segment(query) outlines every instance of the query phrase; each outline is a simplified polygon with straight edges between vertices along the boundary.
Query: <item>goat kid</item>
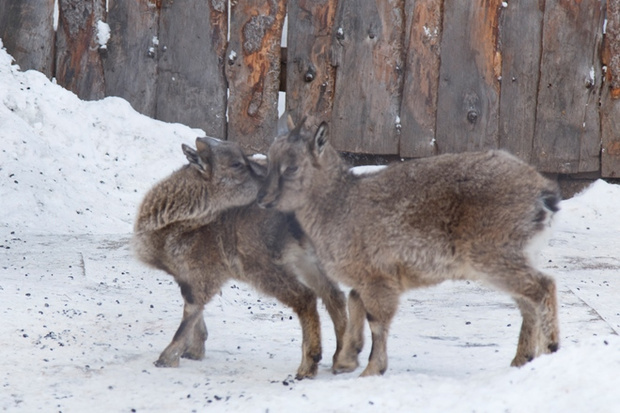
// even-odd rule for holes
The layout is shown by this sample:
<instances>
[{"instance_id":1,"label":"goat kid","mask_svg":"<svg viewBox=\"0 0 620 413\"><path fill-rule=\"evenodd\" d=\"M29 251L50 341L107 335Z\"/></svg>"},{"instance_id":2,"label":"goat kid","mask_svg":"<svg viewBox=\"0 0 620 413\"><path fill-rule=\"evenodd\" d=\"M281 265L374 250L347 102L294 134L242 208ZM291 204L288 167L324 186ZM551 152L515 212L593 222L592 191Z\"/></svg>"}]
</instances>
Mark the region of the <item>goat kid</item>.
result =
<instances>
[{"instance_id":1,"label":"goat kid","mask_svg":"<svg viewBox=\"0 0 620 413\"><path fill-rule=\"evenodd\" d=\"M236 144L209 138L197 138L195 150L185 145L181 148L190 162L154 186L146 195L138 211L132 243L135 254L142 262L171 274L180 287L184 302L183 319L172 341L161 354L155 364L159 367L177 367L180 357L198 360L204 357L207 331L203 316L203 308L228 280L233 279L248 283L263 293L273 296L296 312L302 327L302 361L297 371L297 378L315 377L322 352L319 319L317 309L317 294L322 298L333 321L337 339L336 360L340 351L347 321L345 296L335 283L329 280L318 265L313 248L292 215L258 208L254 202L260 186L264 168L245 157Z\"/></svg>"},{"instance_id":2,"label":"goat kid","mask_svg":"<svg viewBox=\"0 0 620 413\"><path fill-rule=\"evenodd\" d=\"M329 276L352 287L349 297L349 322L343 349L333 369L338 372L352 371L358 367L358 355L363 346L364 319L368 320L372 336L372 348L368 364L361 376L384 374L387 366L386 346L389 326L397 309L400 294L409 289L434 285L447 280L480 280L511 295L518 305L523 319L513 366L521 366L540 354L554 352L560 347L555 281L532 266L530 249L548 227L560 200L557 185L539 174L536 170L504 151L451 154L393 164L373 175L355 176L328 141L327 124L321 124L314 134L302 130L303 122L287 135L277 137L269 150L267 179L257 198L260 206L294 213L304 231L312 241L324 269Z\"/></svg>"}]
</instances>

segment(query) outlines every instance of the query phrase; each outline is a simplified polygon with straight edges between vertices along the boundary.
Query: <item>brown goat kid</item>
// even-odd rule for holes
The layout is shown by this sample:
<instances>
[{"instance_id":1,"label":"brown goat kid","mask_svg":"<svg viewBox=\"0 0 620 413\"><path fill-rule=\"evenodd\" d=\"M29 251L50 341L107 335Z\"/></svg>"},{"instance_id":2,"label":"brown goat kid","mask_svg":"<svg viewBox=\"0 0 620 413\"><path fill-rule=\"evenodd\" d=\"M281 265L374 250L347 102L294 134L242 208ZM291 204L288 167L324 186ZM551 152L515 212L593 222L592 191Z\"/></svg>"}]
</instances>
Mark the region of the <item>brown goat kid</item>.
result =
<instances>
[{"instance_id":1,"label":"brown goat kid","mask_svg":"<svg viewBox=\"0 0 620 413\"><path fill-rule=\"evenodd\" d=\"M519 307L523 320L513 366L521 366L540 354L558 350L559 340L555 281L532 267L529 250L548 226L560 200L557 185L542 176L529 166L504 151L452 154L393 164L378 173L355 177L327 140L327 125L322 123L314 135L301 129L301 124L287 135L278 137L270 148L267 180L258 197L259 205L294 213L302 228L312 241L326 273L353 288L349 296L349 323L343 349L334 367L335 371L351 371L358 367L358 355L363 345L364 318L368 320L372 336L372 348L368 364L361 376L384 374L387 367L386 345L389 327L397 308L400 294L409 289L434 285L447 280L480 280L511 295Z\"/></svg>"},{"instance_id":2,"label":"brown goat kid","mask_svg":"<svg viewBox=\"0 0 620 413\"><path fill-rule=\"evenodd\" d=\"M292 215L258 208L254 202L261 182L262 167L246 158L236 144L208 138L197 138L195 150L183 144L183 151L190 163L157 184L147 193L140 207L136 221L133 245L137 257L146 264L171 274L180 287L185 302L182 321L172 341L162 353L155 364L160 367L177 367L180 357L199 360L204 356L207 330L203 317L203 308L228 280L235 279L250 284L263 293L273 296L293 309L299 317L303 333L302 361L297 371L297 378L315 377L322 352L319 316L317 310L317 294L322 298L333 321L337 340L336 359L341 348L347 322L345 294L326 277L318 265L313 248Z\"/></svg>"}]
</instances>

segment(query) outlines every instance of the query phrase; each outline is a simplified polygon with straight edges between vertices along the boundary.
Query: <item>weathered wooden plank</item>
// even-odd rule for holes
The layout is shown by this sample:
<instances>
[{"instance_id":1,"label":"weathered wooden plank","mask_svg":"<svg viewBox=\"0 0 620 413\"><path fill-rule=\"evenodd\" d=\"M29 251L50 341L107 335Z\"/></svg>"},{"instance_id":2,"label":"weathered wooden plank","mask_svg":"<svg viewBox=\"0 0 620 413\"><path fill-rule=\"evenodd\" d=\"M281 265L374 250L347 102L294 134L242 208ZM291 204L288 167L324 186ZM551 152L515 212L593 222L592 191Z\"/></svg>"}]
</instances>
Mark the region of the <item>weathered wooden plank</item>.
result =
<instances>
[{"instance_id":1,"label":"weathered wooden plank","mask_svg":"<svg viewBox=\"0 0 620 413\"><path fill-rule=\"evenodd\" d=\"M501 10L500 23L500 40L502 60L502 72L499 129L499 147L512 153L528 163L531 159L536 119L536 103L540 73L540 59L542 39L542 27L544 8L543 2L535 1L511 1Z\"/></svg>"},{"instance_id":2,"label":"weathered wooden plank","mask_svg":"<svg viewBox=\"0 0 620 413\"><path fill-rule=\"evenodd\" d=\"M333 103L335 84L335 68L329 63L329 55L331 44L331 35L335 17L337 0L291 0L288 4L288 18L289 26L287 44L287 88L286 93L287 109L297 123L303 116L308 116L308 125L330 120Z\"/></svg>"},{"instance_id":3,"label":"weathered wooden plank","mask_svg":"<svg viewBox=\"0 0 620 413\"><path fill-rule=\"evenodd\" d=\"M105 0L59 0L59 20L56 41L56 77L58 84L75 93L82 99L89 100L101 99L105 96L104 85L103 68L97 40L97 21L105 21Z\"/></svg>"},{"instance_id":4,"label":"weathered wooden plank","mask_svg":"<svg viewBox=\"0 0 620 413\"><path fill-rule=\"evenodd\" d=\"M227 32L227 0L202 1L186 0L162 0L159 25L159 54L157 88L157 102L156 117L164 121L184 123L190 126L203 129L208 135L219 138L226 138L226 84L224 76L224 50Z\"/></svg>"},{"instance_id":5,"label":"weathered wooden plank","mask_svg":"<svg viewBox=\"0 0 620 413\"><path fill-rule=\"evenodd\" d=\"M286 0L271 0L265 1L249 0L231 5L230 36L227 52L226 74L229 86L228 115L228 139L239 143L248 150L263 152L267 150L273 138L278 116L277 103L279 85L281 37L286 7Z\"/></svg>"},{"instance_id":6,"label":"weathered wooden plank","mask_svg":"<svg viewBox=\"0 0 620 413\"><path fill-rule=\"evenodd\" d=\"M331 140L337 149L350 152L381 154L398 154L399 138L397 127L403 77L403 42L405 25L404 0L350 0L339 2L336 18L332 50L332 63L336 68L336 85L331 125Z\"/></svg>"},{"instance_id":7,"label":"weathered wooden plank","mask_svg":"<svg viewBox=\"0 0 620 413\"><path fill-rule=\"evenodd\" d=\"M157 64L158 46L158 30L159 10L156 0L137 0L133 1L109 0L107 21L110 27L111 36L107 44L107 54L103 59L106 96L119 96L130 102L134 109L151 117L156 117Z\"/></svg>"},{"instance_id":8,"label":"weathered wooden plank","mask_svg":"<svg viewBox=\"0 0 620 413\"><path fill-rule=\"evenodd\" d=\"M557 0L547 0L545 7L540 87L538 93L537 117L532 162L542 171L567 174L582 172L598 171L600 167L600 144L601 140L598 104L601 77L600 48L604 15L603 10L604 3L598 0L567 1Z\"/></svg>"},{"instance_id":9,"label":"weathered wooden plank","mask_svg":"<svg viewBox=\"0 0 620 413\"><path fill-rule=\"evenodd\" d=\"M602 86L601 103L601 124L602 138L601 171L602 177L620 177L620 0L608 0L606 16L607 22L603 53L603 62L606 66L605 80Z\"/></svg>"},{"instance_id":10,"label":"weathered wooden plank","mask_svg":"<svg viewBox=\"0 0 620 413\"><path fill-rule=\"evenodd\" d=\"M34 0L8 1L0 1L0 36L4 46L13 57L22 70L38 70L51 79L53 71L53 59L54 37L53 18L54 0Z\"/></svg>"},{"instance_id":11,"label":"weathered wooden plank","mask_svg":"<svg viewBox=\"0 0 620 413\"><path fill-rule=\"evenodd\" d=\"M440 153L490 149L498 147L499 97L499 78L501 74L501 55L497 48L498 20L502 2L498 0L474 0L470 1L452 0L445 0L442 42L440 76L437 111L437 148Z\"/></svg>"},{"instance_id":12,"label":"weathered wooden plank","mask_svg":"<svg viewBox=\"0 0 620 413\"><path fill-rule=\"evenodd\" d=\"M402 99L400 109L400 155L404 157L424 157L434 155L436 151L435 141L437 105L437 97L439 78L440 50L442 23L442 8L443 0L406 0L405 5L405 15L407 16L405 46L406 44L406 59Z\"/></svg>"}]
</instances>

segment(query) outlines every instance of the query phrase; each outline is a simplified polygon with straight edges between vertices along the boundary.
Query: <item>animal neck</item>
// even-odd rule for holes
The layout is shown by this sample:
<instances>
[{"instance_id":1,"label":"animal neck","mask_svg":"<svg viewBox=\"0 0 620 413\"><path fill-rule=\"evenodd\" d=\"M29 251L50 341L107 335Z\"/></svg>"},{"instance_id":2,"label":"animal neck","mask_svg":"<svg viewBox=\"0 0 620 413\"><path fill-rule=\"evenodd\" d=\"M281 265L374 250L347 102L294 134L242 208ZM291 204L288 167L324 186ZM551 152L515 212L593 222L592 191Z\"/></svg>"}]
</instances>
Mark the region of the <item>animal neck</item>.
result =
<instances>
[{"instance_id":1,"label":"animal neck","mask_svg":"<svg viewBox=\"0 0 620 413\"><path fill-rule=\"evenodd\" d=\"M320 162L315 167L310 187L306 194L305 201L299 211L296 211L296 216L305 231L309 234L319 231L334 222L338 222L346 211L342 206L347 204L346 200L352 187L356 184L356 179L349 171L349 167L336 151L330 148L326 148L330 152L324 153Z\"/></svg>"}]
</instances>

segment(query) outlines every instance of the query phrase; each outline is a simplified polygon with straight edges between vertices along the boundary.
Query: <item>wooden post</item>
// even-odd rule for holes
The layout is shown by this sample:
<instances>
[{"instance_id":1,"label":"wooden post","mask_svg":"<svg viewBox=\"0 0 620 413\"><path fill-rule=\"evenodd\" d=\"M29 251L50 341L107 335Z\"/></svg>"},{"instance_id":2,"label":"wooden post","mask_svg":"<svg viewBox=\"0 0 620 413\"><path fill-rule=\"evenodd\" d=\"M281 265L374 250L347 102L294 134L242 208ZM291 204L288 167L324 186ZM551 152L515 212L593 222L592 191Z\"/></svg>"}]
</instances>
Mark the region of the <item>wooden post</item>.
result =
<instances>
[{"instance_id":1,"label":"wooden post","mask_svg":"<svg viewBox=\"0 0 620 413\"><path fill-rule=\"evenodd\" d=\"M439 153L492 149L498 147L499 94L501 71L501 54L498 48L498 20L502 2L498 0L474 0L470 1L454 0L445 0L442 42L440 76L437 110L437 144Z\"/></svg>"},{"instance_id":2,"label":"wooden post","mask_svg":"<svg viewBox=\"0 0 620 413\"><path fill-rule=\"evenodd\" d=\"M607 0L607 22L604 46L603 61L606 66L605 80L602 86L601 103L601 121L602 139L601 172L602 177L611 177L616 178L620 177L620 0Z\"/></svg>"},{"instance_id":3,"label":"wooden post","mask_svg":"<svg viewBox=\"0 0 620 413\"><path fill-rule=\"evenodd\" d=\"M532 161L541 171L566 174L599 171L601 143L599 111L599 93L601 81L601 62L599 49L601 44L604 14L602 8L604 3L598 0L569 1L555 0L547 0L545 7L540 85L538 93L537 116Z\"/></svg>"},{"instance_id":4,"label":"wooden post","mask_svg":"<svg viewBox=\"0 0 620 413\"><path fill-rule=\"evenodd\" d=\"M308 124L329 121L332 112L335 84L335 68L330 64L329 57L332 30L336 11L337 0L290 0L288 6L288 20L289 26L287 44L287 69L286 92L287 108L297 123L303 115L309 117Z\"/></svg>"},{"instance_id":5,"label":"wooden post","mask_svg":"<svg viewBox=\"0 0 620 413\"><path fill-rule=\"evenodd\" d=\"M139 112L152 117L156 116L157 57L159 52L158 47L158 28L159 10L156 0L109 0L108 7L108 21L111 31L111 36L107 46L107 53L103 59L106 96L118 96L127 100Z\"/></svg>"},{"instance_id":6,"label":"wooden post","mask_svg":"<svg viewBox=\"0 0 620 413\"><path fill-rule=\"evenodd\" d=\"M54 0L24 0L20 1L4 0L0 4L0 36L4 46L13 57L22 70L34 69L43 73L50 79L53 75L53 63L54 35L53 20Z\"/></svg>"},{"instance_id":7,"label":"wooden post","mask_svg":"<svg viewBox=\"0 0 620 413\"><path fill-rule=\"evenodd\" d=\"M331 128L331 141L337 149L350 152L380 154L399 154L399 110L401 98L404 66L403 39L405 25L404 0L348 0L339 2L333 36L332 63L336 68L336 86Z\"/></svg>"},{"instance_id":8,"label":"wooden post","mask_svg":"<svg viewBox=\"0 0 620 413\"><path fill-rule=\"evenodd\" d=\"M228 113L228 139L240 143L246 150L254 152L265 152L270 145L275 133L278 115L277 103L279 86L281 40L283 23L286 12L286 0L248 0L233 4L231 9L230 30L230 38L226 56L226 72L229 88Z\"/></svg>"},{"instance_id":9,"label":"wooden post","mask_svg":"<svg viewBox=\"0 0 620 413\"><path fill-rule=\"evenodd\" d=\"M540 72L540 59L542 39L542 28L544 3L536 1L509 1L506 7L502 7L500 21L500 39L502 59L502 72L500 106L499 133L499 147L508 151L527 162L531 160L536 118L536 102Z\"/></svg>"},{"instance_id":10,"label":"wooden post","mask_svg":"<svg viewBox=\"0 0 620 413\"><path fill-rule=\"evenodd\" d=\"M57 52L56 65L56 77L58 84L76 93L81 99L90 100L100 99L104 97L104 84L103 69L97 37L97 21L105 21L105 0L59 0L59 19L56 48Z\"/></svg>"},{"instance_id":11,"label":"wooden post","mask_svg":"<svg viewBox=\"0 0 620 413\"><path fill-rule=\"evenodd\" d=\"M223 62L227 31L227 0L202 1L188 0L162 0L159 27L159 60L157 86L157 118L169 122L178 122L202 129L211 137L226 139L226 84L224 76Z\"/></svg>"},{"instance_id":12,"label":"wooden post","mask_svg":"<svg viewBox=\"0 0 620 413\"><path fill-rule=\"evenodd\" d=\"M400 156L407 157L424 157L434 155L436 151L435 139L436 135L437 95L438 90L441 41L442 33L442 18L443 0L408 0L404 3L407 16L405 46L406 44L406 59L402 100L400 108Z\"/></svg>"}]
</instances>

